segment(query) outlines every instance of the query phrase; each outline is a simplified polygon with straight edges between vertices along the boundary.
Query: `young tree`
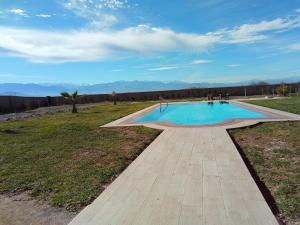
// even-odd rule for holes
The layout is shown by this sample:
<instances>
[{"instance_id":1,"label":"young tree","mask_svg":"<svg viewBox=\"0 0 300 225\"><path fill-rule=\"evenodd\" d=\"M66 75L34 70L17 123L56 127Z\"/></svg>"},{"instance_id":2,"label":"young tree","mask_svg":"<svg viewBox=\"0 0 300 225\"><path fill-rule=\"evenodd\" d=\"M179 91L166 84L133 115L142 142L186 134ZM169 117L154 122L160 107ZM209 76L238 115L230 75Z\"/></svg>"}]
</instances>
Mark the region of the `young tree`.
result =
<instances>
[{"instance_id":1,"label":"young tree","mask_svg":"<svg viewBox=\"0 0 300 225\"><path fill-rule=\"evenodd\" d=\"M285 96L287 94L288 90L288 86L284 83L282 82L276 89L277 94Z\"/></svg>"},{"instance_id":2,"label":"young tree","mask_svg":"<svg viewBox=\"0 0 300 225\"><path fill-rule=\"evenodd\" d=\"M72 104L72 113L76 113L78 112L76 106L76 100L78 96L78 91L73 92L72 94L70 94L67 92L61 92L61 96L62 96L66 99L71 100Z\"/></svg>"},{"instance_id":3,"label":"young tree","mask_svg":"<svg viewBox=\"0 0 300 225\"><path fill-rule=\"evenodd\" d=\"M116 98L117 94L114 90L112 93L113 94L111 94L113 99L114 105L117 105L117 99Z\"/></svg>"}]
</instances>

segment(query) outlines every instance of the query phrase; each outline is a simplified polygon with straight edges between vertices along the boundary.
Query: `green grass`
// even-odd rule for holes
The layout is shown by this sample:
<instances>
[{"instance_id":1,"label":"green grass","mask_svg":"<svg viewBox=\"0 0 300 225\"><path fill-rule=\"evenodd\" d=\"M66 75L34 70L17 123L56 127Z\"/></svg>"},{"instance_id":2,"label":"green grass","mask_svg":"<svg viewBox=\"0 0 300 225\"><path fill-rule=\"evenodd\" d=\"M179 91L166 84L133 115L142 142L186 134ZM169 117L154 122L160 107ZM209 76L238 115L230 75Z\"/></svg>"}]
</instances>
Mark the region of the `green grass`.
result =
<instances>
[{"instance_id":1,"label":"green grass","mask_svg":"<svg viewBox=\"0 0 300 225\"><path fill-rule=\"evenodd\" d=\"M260 178L265 184L270 191L280 212L278 216L282 218L288 224L300 224L300 151L300 122L275 122L273 123L267 123L253 128L239 129L230 131L236 141L244 152ZM280 99L252 100L246 100L247 103L268 107L297 114L300 114L300 96Z\"/></svg>"},{"instance_id":2,"label":"green grass","mask_svg":"<svg viewBox=\"0 0 300 225\"><path fill-rule=\"evenodd\" d=\"M53 206L64 207L75 212L88 204L103 191L104 187L109 183L158 135L161 131L143 127L111 128L100 128L99 126L151 105L151 101L142 103L126 103L115 106L107 103L98 105L80 110L78 114L64 113L58 113L22 120L0 122L0 193L8 193L28 191L38 199L46 200Z\"/></svg>"},{"instance_id":3,"label":"green grass","mask_svg":"<svg viewBox=\"0 0 300 225\"><path fill-rule=\"evenodd\" d=\"M251 100L245 101L248 103L267 107L285 111L293 113L300 114L300 97L288 97L290 98L276 99L258 100Z\"/></svg>"},{"instance_id":4,"label":"green grass","mask_svg":"<svg viewBox=\"0 0 300 225\"><path fill-rule=\"evenodd\" d=\"M230 131L235 140L243 151L260 178L265 184L270 191L280 212L278 216L282 218L288 224L300 224L300 150L300 122L273 122L271 123L265 123L254 128L236 129Z\"/></svg>"}]
</instances>

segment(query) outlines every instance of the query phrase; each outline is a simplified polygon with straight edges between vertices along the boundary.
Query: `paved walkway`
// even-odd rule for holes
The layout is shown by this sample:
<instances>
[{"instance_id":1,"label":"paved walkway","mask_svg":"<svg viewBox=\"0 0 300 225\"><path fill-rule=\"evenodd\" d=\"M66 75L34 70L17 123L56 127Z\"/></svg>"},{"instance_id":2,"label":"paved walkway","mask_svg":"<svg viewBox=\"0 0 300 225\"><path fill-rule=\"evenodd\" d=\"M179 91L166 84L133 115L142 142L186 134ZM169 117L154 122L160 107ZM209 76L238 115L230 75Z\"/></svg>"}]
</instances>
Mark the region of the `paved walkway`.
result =
<instances>
[{"instance_id":1,"label":"paved walkway","mask_svg":"<svg viewBox=\"0 0 300 225\"><path fill-rule=\"evenodd\" d=\"M238 152L224 128L213 127L215 128L167 128L92 204L86 207L69 225L176 225L224 225L271 225L278 224L241 158Z\"/></svg>"}]
</instances>

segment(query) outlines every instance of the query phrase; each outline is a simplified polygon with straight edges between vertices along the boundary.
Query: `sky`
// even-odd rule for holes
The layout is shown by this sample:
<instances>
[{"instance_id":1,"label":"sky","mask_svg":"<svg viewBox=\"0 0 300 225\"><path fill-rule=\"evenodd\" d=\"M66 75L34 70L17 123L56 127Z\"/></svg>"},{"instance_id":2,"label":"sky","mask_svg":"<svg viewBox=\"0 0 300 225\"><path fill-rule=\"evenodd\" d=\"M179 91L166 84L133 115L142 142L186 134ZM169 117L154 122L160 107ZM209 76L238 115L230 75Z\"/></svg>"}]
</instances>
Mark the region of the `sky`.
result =
<instances>
[{"instance_id":1,"label":"sky","mask_svg":"<svg viewBox=\"0 0 300 225\"><path fill-rule=\"evenodd\" d=\"M89 84L104 83L122 80L130 81L135 80L148 81L221 82L228 83L249 80L282 79L286 77L300 76L300 0L171 0L15 0L0 0L0 83L60 83Z\"/></svg>"}]
</instances>

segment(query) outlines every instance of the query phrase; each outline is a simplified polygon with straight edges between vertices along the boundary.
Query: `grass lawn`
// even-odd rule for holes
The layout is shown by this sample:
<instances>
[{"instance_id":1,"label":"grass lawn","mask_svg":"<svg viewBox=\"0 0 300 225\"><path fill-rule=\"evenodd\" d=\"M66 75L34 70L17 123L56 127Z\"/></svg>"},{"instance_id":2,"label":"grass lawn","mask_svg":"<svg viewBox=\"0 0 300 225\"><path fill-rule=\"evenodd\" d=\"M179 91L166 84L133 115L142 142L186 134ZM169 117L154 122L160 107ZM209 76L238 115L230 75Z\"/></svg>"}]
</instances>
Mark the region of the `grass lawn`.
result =
<instances>
[{"instance_id":1,"label":"grass lawn","mask_svg":"<svg viewBox=\"0 0 300 225\"><path fill-rule=\"evenodd\" d=\"M256 172L259 178L264 184L270 192L275 202L275 206L278 210L276 214L288 224L300 224L300 149L300 122L270 122L251 128L244 128L231 130L229 131L245 155Z\"/></svg>"},{"instance_id":2,"label":"grass lawn","mask_svg":"<svg viewBox=\"0 0 300 225\"><path fill-rule=\"evenodd\" d=\"M99 104L80 110L78 114L64 113L57 113L21 120L0 122L0 194L28 191L38 199L45 200L53 206L64 207L72 211L77 211L97 197L110 182L135 159L146 146L153 141L160 131L143 127L111 128L100 128L99 126L151 105L151 101L141 103L125 103L114 106L110 104Z\"/></svg>"},{"instance_id":3,"label":"grass lawn","mask_svg":"<svg viewBox=\"0 0 300 225\"><path fill-rule=\"evenodd\" d=\"M250 100L244 102L267 107L285 111L293 113L300 114L300 97L291 97L289 98L279 99L275 99L257 100Z\"/></svg>"}]
</instances>

